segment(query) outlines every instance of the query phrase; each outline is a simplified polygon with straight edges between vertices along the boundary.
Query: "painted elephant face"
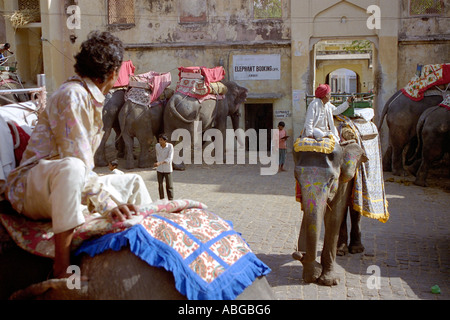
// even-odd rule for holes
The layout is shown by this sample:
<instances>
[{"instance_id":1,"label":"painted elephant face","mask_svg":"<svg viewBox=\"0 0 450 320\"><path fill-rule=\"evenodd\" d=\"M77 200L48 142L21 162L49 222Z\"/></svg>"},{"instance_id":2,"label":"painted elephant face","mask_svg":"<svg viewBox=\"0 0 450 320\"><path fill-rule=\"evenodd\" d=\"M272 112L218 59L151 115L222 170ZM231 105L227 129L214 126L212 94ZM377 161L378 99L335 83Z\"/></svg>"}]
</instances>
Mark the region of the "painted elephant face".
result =
<instances>
[{"instance_id":1,"label":"painted elephant face","mask_svg":"<svg viewBox=\"0 0 450 320\"><path fill-rule=\"evenodd\" d=\"M348 143L350 144L344 145L344 149L341 167L340 181L344 182L349 182L355 176L357 168L364 162L369 161L363 149L356 143Z\"/></svg>"},{"instance_id":2,"label":"painted elephant face","mask_svg":"<svg viewBox=\"0 0 450 320\"><path fill-rule=\"evenodd\" d=\"M306 210L311 213L319 208L325 208L327 202L333 200L337 190L339 177L339 173L331 168L309 167L300 167L295 169L295 175L297 180L301 187L302 203L303 210Z\"/></svg>"},{"instance_id":3,"label":"painted elephant face","mask_svg":"<svg viewBox=\"0 0 450 320\"><path fill-rule=\"evenodd\" d=\"M331 201L335 196L339 182L340 168L340 160L342 157L342 151L339 145L331 154L326 154L315 152L294 152L295 169L294 170L295 178L301 187L302 199L302 205L305 209L312 210L325 207L327 201Z\"/></svg>"}]
</instances>

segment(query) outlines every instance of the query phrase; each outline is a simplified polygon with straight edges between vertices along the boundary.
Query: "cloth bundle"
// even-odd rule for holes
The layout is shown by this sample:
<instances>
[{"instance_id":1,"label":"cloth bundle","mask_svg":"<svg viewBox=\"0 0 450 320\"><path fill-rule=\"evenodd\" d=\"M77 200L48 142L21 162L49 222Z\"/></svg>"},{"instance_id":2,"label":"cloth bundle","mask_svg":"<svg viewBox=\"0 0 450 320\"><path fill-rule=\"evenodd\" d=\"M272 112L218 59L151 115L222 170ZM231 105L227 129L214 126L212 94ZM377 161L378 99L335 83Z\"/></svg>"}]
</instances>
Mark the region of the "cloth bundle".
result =
<instances>
[{"instance_id":1,"label":"cloth bundle","mask_svg":"<svg viewBox=\"0 0 450 320\"><path fill-rule=\"evenodd\" d=\"M129 88L125 95L125 100L129 100L135 103L140 104L145 106L149 106L158 99L168 87L171 83L171 76L170 72L166 73L160 73L152 71L143 74L135 75L130 75Z\"/></svg>"},{"instance_id":2,"label":"cloth bundle","mask_svg":"<svg viewBox=\"0 0 450 320\"><path fill-rule=\"evenodd\" d=\"M201 102L208 99L214 99L219 100L223 98L227 91L227 87L219 81L223 80L225 73L223 67L208 68L204 67L179 67L179 81L176 88L176 91L188 96L196 98Z\"/></svg>"}]
</instances>

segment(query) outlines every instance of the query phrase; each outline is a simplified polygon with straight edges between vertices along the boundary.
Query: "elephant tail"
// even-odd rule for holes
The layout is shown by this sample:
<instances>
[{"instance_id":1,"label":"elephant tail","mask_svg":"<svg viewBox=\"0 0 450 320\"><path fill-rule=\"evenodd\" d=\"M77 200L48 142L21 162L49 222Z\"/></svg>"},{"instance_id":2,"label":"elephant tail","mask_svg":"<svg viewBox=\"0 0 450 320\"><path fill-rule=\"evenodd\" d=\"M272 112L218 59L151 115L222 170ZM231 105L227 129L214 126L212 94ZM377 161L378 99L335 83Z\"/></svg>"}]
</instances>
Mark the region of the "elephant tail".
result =
<instances>
[{"instance_id":1,"label":"elephant tail","mask_svg":"<svg viewBox=\"0 0 450 320\"><path fill-rule=\"evenodd\" d=\"M188 124L190 124L197 120L198 116L198 111L194 119L187 119L182 115L181 115L177 109L177 108L181 103L187 96L188 95L183 95L183 98L180 99L178 94L174 94L167 104L166 108L169 108L169 112L171 112L175 117Z\"/></svg>"},{"instance_id":2,"label":"elephant tail","mask_svg":"<svg viewBox=\"0 0 450 320\"><path fill-rule=\"evenodd\" d=\"M401 90L399 90L387 101L383 108L383 110L378 123L377 126L378 131L380 131L382 125L385 117L388 111L391 104L399 97L403 94Z\"/></svg>"}]
</instances>

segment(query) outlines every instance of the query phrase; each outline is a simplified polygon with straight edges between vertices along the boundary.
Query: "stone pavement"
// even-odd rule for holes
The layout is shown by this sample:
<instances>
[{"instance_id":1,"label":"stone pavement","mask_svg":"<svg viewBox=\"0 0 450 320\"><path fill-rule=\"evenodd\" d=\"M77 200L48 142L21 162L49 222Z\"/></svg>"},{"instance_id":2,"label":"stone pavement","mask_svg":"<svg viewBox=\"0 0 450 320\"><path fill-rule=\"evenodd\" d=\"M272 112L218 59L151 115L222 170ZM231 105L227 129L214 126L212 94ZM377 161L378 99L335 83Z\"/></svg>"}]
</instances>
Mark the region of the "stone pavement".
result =
<instances>
[{"instance_id":1,"label":"stone pavement","mask_svg":"<svg viewBox=\"0 0 450 320\"><path fill-rule=\"evenodd\" d=\"M292 154L287 154L287 171L271 176L260 176L260 165L189 165L186 171L174 171L175 198L193 199L205 203L211 211L228 220L233 222L235 228L249 244L254 253L273 270L267 277L277 299L286 300L310 300L325 299L352 300L368 299L383 300L446 300L450 298L450 252L449 248L450 222L450 194L435 188L424 188L392 182L386 182L385 187L389 205L390 220L386 223L362 217L362 239L365 249L364 253L337 257L337 270L341 278L340 284L332 287L320 286L316 284L307 284L302 281L302 264L292 259L291 254L295 249L302 216L299 203L295 201ZM147 185L153 199L158 199L156 174L154 170L133 169L128 171L141 174ZM371 287L374 272L369 266L375 266L381 276L379 289ZM430 288L438 284L441 294L432 294ZM107 168L100 168L98 173L107 172ZM123 170L124 164L120 163L120 169ZM388 176L385 172L385 181Z\"/></svg>"}]
</instances>

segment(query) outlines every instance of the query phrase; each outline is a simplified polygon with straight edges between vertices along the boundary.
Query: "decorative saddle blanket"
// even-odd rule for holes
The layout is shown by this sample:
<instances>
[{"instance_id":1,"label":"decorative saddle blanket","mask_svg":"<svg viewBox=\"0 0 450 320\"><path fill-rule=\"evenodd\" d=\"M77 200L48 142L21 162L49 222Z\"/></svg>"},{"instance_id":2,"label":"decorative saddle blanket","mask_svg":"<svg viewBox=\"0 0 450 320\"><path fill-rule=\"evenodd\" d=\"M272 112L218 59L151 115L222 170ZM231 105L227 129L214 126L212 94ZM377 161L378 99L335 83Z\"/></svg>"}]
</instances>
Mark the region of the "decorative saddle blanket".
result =
<instances>
[{"instance_id":1,"label":"decorative saddle blanket","mask_svg":"<svg viewBox=\"0 0 450 320\"><path fill-rule=\"evenodd\" d=\"M334 149L335 145L335 141L333 137L328 138L324 138L324 139L320 141L314 140L316 139L306 137L298 138L296 140L294 144L294 150L297 152L303 151L318 152L327 154L331 153Z\"/></svg>"},{"instance_id":2,"label":"decorative saddle blanket","mask_svg":"<svg viewBox=\"0 0 450 320\"><path fill-rule=\"evenodd\" d=\"M135 75L130 76L129 88L125 95L125 100L129 100L135 103L140 104L145 106L149 106L159 98L164 91L171 83L171 76L170 72L166 73L159 73L152 71L143 74ZM139 87L134 87L130 85L134 82L134 83L143 84Z\"/></svg>"},{"instance_id":3,"label":"decorative saddle blanket","mask_svg":"<svg viewBox=\"0 0 450 320\"><path fill-rule=\"evenodd\" d=\"M87 221L75 231L72 248L77 255L84 253L94 256L109 249L119 250L128 245L132 252L150 265L163 268L173 273L177 290L189 299L234 299L258 277L267 274L272 270L253 254L248 245L234 229L231 222L222 219L206 209L205 205L199 202L190 200L176 200L167 202L156 202L144 208L132 219L121 222L112 223L100 216L89 216ZM49 257L54 257L53 233L50 222L32 221L18 214L0 214L0 220L16 243L25 250L38 255Z\"/></svg>"},{"instance_id":4,"label":"decorative saddle blanket","mask_svg":"<svg viewBox=\"0 0 450 320\"><path fill-rule=\"evenodd\" d=\"M220 82L224 77L225 71L224 73L223 67L218 67L210 69L203 67L179 67L179 81L176 88L176 91L188 96L196 98L201 102L208 99L221 100L226 93L227 87Z\"/></svg>"},{"instance_id":5,"label":"decorative saddle blanket","mask_svg":"<svg viewBox=\"0 0 450 320\"><path fill-rule=\"evenodd\" d=\"M434 64L430 65L423 65L420 76L416 76L412 78L410 82L403 88L401 90L404 94L410 98L415 101L419 101L423 99L425 91L432 87L450 83L450 64Z\"/></svg>"}]
</instances>

